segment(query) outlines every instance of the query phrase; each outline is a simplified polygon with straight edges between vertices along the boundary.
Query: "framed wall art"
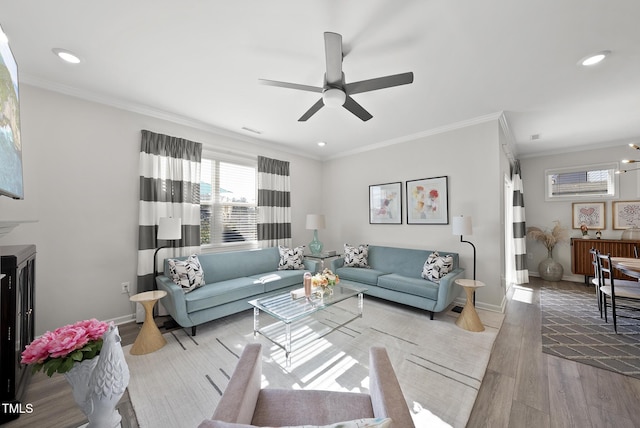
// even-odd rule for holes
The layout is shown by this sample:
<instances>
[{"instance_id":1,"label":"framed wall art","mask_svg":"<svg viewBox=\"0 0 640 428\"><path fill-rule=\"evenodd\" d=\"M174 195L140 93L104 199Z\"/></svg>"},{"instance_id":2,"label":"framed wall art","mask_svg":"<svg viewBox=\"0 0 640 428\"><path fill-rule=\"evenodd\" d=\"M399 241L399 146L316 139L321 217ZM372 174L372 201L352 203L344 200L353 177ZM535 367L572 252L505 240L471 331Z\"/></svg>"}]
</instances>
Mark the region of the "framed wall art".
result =
<instances>
[{"instance_id":1,"label":"framed wall art","mask_svg":"<svg viewBox=\"0 0 640 428\"><path fill-rule=\"evenodd\" d=\"M612 204L612 209L613 229L626 229L632 227L640 227L640 201L614 201Z\"/></svg>"},{"instance_id":2,"label":"framed wall art","mask_svg":"<svg viewBox=\"0 0 640 428\"><path fill-rule=\"evenodd\" d=\"M407 224L448 224L448 176L437 177L406 181L407 213Z\"/></svg>"},{"instance_id":3,"label":"framed wall art","mask_svg":"<svg viewBox=\"0 0 640 428\"><path fill-rule=\"evenodd\" d=\"M590 229L606 229L605 202L591 202L587 203L572 203L572 229L580 229L581 225L584 224Z\"/></svg>"},{"instance_id":4,"label":"framed wall art","mask_svg":"<svg viewBox=\"0 0 640 428\"><path fill-rule=\"evenodd\" d=\"M369 201L370 205L369 214L369 220L370 224L402 224L402 195L401 182L390 183L374 185L369 185Z\"/></svg>"}]
</instances>

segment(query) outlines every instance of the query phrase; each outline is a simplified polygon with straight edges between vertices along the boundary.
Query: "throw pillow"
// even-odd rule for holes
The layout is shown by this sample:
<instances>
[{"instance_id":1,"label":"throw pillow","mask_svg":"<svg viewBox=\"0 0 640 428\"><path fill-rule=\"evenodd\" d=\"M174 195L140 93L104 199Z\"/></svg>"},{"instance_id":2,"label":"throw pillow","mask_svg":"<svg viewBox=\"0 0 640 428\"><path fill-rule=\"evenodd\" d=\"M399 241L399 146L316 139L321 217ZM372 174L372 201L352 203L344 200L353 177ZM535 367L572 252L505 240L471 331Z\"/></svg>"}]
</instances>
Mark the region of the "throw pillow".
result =
<instances>
[{"instance_id":1,"label":"throw pillow","mask_svg":"<svg viewBox=\"0 0 640 428\"><path fill-rule=\"evenodd\" d=\"M299 246L292 249L283 246L279 246L280 259L278 267L278 270L297 270L304 269L305 267L303 262L304 258L304 252L305 246Z\"/></svg>"},{"instance_id":2,"label":"throw pillow","mask_svg":"<svg viewBox=\"0 0 640 428\"><path fill-rule=\"evenodd\" d=\"M185 293L187 293L205 284L204 278L204 274L198 258L195 254L190 256L184 261L173 259L168 259L169 271L170 275L173 281L182 288Z\"/></svg>"},{"instance_id":3,"label":"throw pillow","mask_svg":"<svg viewBox=\"0 0 640 428\"><path fill-rule=\"evenodd\" d=\"M344 244L344 267L356 267L369 268L368 261L368 244L361 244L356 247L348 244Z\"/></svg>"},{"instance_id":4,"label":"throw pillow","mask_svg":"<svg viewBox=\"0 0 640 428\"><path fill-rule=\"evenodd\" d=\"M450 272L453 266L453 255L448 255L441 257L437 251L435 251L429 255L423 267L422 277L437 283L439 283L440 279Z\"/></svg>"},{"instance_id":5,"label":"throw pillow","mask_svg":"<svg viewBox=\"0 0 640 428\"><path fill-rule=\"evenodd\" d=\"M283 428L392 428L392 420L389 418L365 418L350 421L342 422L321 426L314 425L292 426L280 427ZM204 420L197 428L261 428L253 425L239 424L227 422L211 420Z\"/></svg>"}]
</instances>

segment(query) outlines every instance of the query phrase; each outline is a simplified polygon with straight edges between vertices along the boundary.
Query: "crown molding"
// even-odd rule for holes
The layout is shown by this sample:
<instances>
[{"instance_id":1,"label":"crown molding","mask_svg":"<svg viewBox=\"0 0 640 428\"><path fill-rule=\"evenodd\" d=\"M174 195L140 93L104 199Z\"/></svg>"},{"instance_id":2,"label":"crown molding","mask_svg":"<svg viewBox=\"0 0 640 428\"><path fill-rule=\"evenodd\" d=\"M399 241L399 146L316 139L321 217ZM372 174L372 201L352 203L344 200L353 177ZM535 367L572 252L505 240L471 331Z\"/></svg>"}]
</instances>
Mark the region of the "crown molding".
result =
<instances>
[{"instance_id":1,"label":"crown molding","mask_svg":"<svg viewBox=\"0 0 640 428\"><path fill-rule=\"evenodd\" d=\"M144 105L113 97L45 80L28 74L20 76L21 83L91 102L150 117L207 132L219 136L233 139L279 151L320 161L321 159L317 157L288 147L269 140L255 138L223 129L191 118Z\"/></svg>"},{"instance_id":2,"label":"crown molding","mask_svg":"<svg viewBox=\"0 0 640 428\"><path fill-rule=\"evenodd\" d=\"M464 128L475 125L497 120L499 120L503 112L497 112L481 116L431 129L376 143L341 153L338 155L326 158L326 160L336 159L377 149L416 140L422 138L437 135Z\"/></svg>"}]
</instances>

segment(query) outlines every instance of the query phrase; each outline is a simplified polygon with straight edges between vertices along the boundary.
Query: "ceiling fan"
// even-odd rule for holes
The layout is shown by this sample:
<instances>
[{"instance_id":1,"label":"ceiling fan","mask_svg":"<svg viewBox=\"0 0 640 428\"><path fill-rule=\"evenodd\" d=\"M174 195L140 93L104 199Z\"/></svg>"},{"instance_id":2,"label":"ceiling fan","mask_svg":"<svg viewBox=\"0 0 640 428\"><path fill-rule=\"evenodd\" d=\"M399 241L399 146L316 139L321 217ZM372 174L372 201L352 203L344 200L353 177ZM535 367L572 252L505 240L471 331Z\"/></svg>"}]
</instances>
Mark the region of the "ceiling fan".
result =
<instances>
[{"instance_id":1,"label":"ceiling fan","mask_svg":"<svg viewBox=\"0 0 640 428\"><path fill-rule=\"evenodd\" d=\"M350 83L346 83L342 67L343 56L342 35L331 32L324 32L326 64L326 70L323 87L318 87L263 79L259 79L260 83L267 85L320 93L322 97L297 120L306 121L324 106L338 107L342 106L364 121L371 119L372 115L353 99L350 95L413 83L413 73L409 72Z\"/></svg>"}]
</instances>

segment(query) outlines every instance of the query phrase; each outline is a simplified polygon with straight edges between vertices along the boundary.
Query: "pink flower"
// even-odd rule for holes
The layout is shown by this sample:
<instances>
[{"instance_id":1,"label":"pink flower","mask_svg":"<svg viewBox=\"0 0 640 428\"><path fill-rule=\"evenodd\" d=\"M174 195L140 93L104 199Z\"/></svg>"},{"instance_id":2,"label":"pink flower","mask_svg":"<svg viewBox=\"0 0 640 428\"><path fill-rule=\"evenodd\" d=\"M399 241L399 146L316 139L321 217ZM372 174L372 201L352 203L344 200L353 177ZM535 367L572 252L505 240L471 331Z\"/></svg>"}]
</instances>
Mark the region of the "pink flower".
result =
<instances>
[{"instance_id":1,"label":"pink flower","mask_svg":"<svg viewBox=\"0 0 640 428\"><path fill-rule=\"evenodd\" d=\"M49 343L52 338L52 332L47 332L42 336L36 339L28 346L26 348L22 355L21 363L23 364L42 363L49 356L48 347Z\"/></svg>"},{"instance_id":2,"label":"pink flower","mask_svg":"<svg viewBox=\"0 0 640 428\"><path fill-rule=\"evenodd\" d=\"M101 339L112 323L102 322L95 319L91 319L60 327L52 332L48 331L28 345L22 353L21 364L33 364L36 370L42 369L44 364L53 359L66 359L72 352L82 349L81 355L73 357L77 362L87 358L94 358L99 352L102 343ZM69 370L70 365L65 365L51 371L47 370L47 375L51 376L54 372L63 373Z\"/></svg>"},{"instance_id":3,"label":"pink flower","mask_svg":"<svg viewBox=\"0 0 640 428\"><path fill-rule=\"evenodd\" d=\"M81 348L87 343L89 342L85 329L81 327L66 326L55 330L54 333L55 337L48 345L50 356L54 358L65 356L71 352Z\"/></svg>"},{"instance_id":4,"label":"pink flower","mask_svg":"<svg viewBox=\"0 0 640 428\"><path fill-rule=\"evenodd\" d=\"M85 330L89 340L96 340L101 339L104 334L109 328L109 323L101 322L94 318L89 320L81 321L77 322L72 326L82 328Z\"/></svg>"}]
</instances>

